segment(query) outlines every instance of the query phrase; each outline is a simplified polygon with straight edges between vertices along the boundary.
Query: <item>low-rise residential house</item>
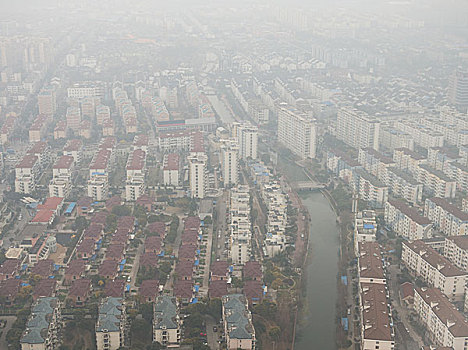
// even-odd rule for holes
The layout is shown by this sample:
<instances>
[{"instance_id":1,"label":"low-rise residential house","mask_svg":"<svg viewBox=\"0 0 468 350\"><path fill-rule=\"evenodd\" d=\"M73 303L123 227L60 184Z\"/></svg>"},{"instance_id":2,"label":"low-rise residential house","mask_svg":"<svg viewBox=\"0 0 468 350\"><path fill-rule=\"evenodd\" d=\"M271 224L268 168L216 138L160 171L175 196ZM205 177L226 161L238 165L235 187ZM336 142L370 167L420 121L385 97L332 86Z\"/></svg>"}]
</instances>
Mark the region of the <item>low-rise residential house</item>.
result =
<instances>
[{"instance_id":1,"label":"low-rise residential house","mask_svg":"<svg viewBox=\"0 0 468 350\"><path fill-rule=\"evenodd\" d=\"M385 284L373 283L360 283L360 294L359 294L362 325L361 330L361 349L366 350L374 349L393 350L395 346L395 338L393 326L393 321L391 317L391 310L389 304L387 288Z\"/></svg>"},{"instance_id":2,"label":"low-rise residential house","mask_svg":"<svg viewBox=\"0 0 468 350\"><path fill-rule=\"evenodd\" d=\"M230 294L222 297L222 309L224 332L226 339L226 345L228 350L236 350L240 349L245 350L254 350L256 347L256 341L255 330L253 326L251 313L248 308L248 303L246 298L240 294Z\"/></svg>"},{"instance_id":3,"label":"low-rise residential house","mask_svg":"<svg viewBox=\"0 0 468 350\"><path fill-rule=\"evenodd\" d=\"M181 340L181 323L178 312L179 312L177 299L169 296L164 295L159 297L158 296L154 305L153 332L153 341L159 343L164 346L171 347L178 347Z\"/></svg>"},{"instance_id":4,"label":"low-rise residential house","mask_svg":"<svg viewBox=\"0 0 468 350\"><path fill-rule=\"evenodd\" d=\"M97 350L116 350L125 345L126 323L126 310L123 298L108 297L100 304L98 312L98 318L95 331L96 335L96 342Z\"/></svg>"},{"instance_id":5,"label":"low-rise residential house","mask_svg":"<svg viewBox=\"0 0 468 350\"><path fill-rule=\"evenodd\" d=\"M159 284L158 280L143 280L140 286L139 290L140 302L142 303L146 303L155 302L157 297L159 294Z\"/></svg>"},{"instance_id":6,"label":"low-rise residential house","mask_svg":"<svg viewBox=\"0 0 468 350\"><path fill-rule=\"evenodd\" d=\"M57 298L49 297L44 297L36 300L31 309L31 314L26 324L26 329L20 338L21 350L54 350L60 348L60 338L62 329L61 306L60 302Z\"/></svg>"},{"instance_id":7,"label":"low-rise residential house","mask_svg":"<svg viewBox=\"0 0 468 350\"><path fill-rule=\"evenodd\" d=\"M85 305L88 299L91 288L91 280L82 278L73 281L69 290L68 298L72 300L73 305L76 307L80 307Z\"/></svg>"}]
</instances>

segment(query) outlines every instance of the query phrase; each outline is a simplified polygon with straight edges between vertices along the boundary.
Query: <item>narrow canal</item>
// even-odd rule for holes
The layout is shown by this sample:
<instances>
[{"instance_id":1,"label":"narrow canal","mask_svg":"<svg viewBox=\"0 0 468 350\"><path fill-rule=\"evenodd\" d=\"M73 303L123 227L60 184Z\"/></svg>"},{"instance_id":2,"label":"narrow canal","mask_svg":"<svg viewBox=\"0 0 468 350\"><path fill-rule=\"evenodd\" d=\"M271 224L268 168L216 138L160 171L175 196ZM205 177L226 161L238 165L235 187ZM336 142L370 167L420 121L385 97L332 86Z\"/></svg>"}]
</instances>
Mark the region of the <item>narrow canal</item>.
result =
<instances>
[{"instance_id":1,"label":"narrow canal","mask_svg":"<svg viewBox=\"0 0 468 350\"><path fill-rule=\"evenodd\" d=\"M336 216L327 199L319 192L307 192L300 195L302 202L309 212L311 220L310 228L308 260L304 271L306 280L305 310L303 315L303 319L298 322L299 327L295 350L337 350L335 339L336 323L337 279L339 256L339 229L336 223Z\"/></svg>"}]
</instances>

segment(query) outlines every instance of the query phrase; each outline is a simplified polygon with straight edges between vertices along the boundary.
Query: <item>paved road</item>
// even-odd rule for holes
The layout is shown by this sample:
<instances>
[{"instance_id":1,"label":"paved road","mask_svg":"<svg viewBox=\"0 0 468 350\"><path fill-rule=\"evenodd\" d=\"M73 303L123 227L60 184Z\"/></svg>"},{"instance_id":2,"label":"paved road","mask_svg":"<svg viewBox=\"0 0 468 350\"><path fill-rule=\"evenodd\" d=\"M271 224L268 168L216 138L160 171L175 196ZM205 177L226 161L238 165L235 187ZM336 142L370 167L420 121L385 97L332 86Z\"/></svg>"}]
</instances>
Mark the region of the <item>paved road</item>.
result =
<instances>
[{"instance_id":1,"label":"paved road","mask_svg":"<svg viewBox=\"0 0 468 350\"><path fill-rule=\"evenodd\" d=\"M226 237L230 234L227 231L228 228L226 222L227 204L228 196L228 192L224 191L222 196L218 199L216 204L217 218L217 232L214 232L213 240L215 256L215 259L219 258L220 259L226 259L227 257L223 255L225 248L225 241Z\"/></svg>"},{"instance_id":2,"label":"paved road","mask_svg":"<svg viewBox=\"0 0 468 350\"><path fill-rule=\"evenodd\" d=\"M184 221L183 223L184 216L182 215L178 215L179 219L179 226L177 231L177 235L175 241L173 245L173 255L177 257L178 257L178 252L181 241L181 237L184 226ZM170 272L170 276L167 280L165 286L165 290L172 290L173 283L175 282L174 279L175 267L173 267Z\"/></svg>"},{"instance_id":3,"label":"paved road","mask_svg":"<svg viewBox=\"0 0 468 350\"><path fill-rule=\"evenodd\" d=\"M222 123L225 124L229 124L235 121L236 120L231 110L229 110L223 102L219 99L217 95L208 95L207 97L210 102L221 119Z\"/></svg>"},{"instance_id":4,"label":"paved road","mask_svg":"<svg viewBox=\"0 0 468 350\"><path fill-rule=\"evenodd\" d=\"M392 306L397 312L401 321L404 325L413 340L418 343L418 348L420 348L425 344L419 335L413 328L409 320L409 310L405 307L400 304L398 279L397 274L399 273L399 269L397 265L390 265L387 269L388 275L387 275L390 280L389 286L389 290L390 296L392 300Z\"/></svg>"},{"instance_id":5,"label":"paved road","mask_svg":"<svg viewBox=\"0 0 468 350\"><path fill-rule=\"evenodd\" d=\"M140 244L137 249L137 252L135 257L130 275L131 279L130 285L130 289L133 290L135 286L136 281L136 277L138 272L139 267L140 257L143 252L144 248L144 244Z\"/></svg>"},{"instance_id":6,"label":"paved road","mask_svg":"<svg viewBox=\"0 0 468 350\"><path fill-rule=\"evenodd\" d=\"M219 349L218 337L220 330L219 323L216 322L211 316L207 315L205 319L206 323L207 343L211 350L214 350ZM214 332L213 330L213 326L217 326L218 328L218 332Z\"/></svg>"},{"instance_id":7,"label":"paved road","mask_svg":"<svg viewBox=\"0 0 468 350\"><path fill-rule=\"evenodd\" d=\"M7 322L6 327L2 329L0 329L2 332L2 334L0 338L0 349L8 349L8 344L6 340L6 335L13 324L16 320L16 316L0 316L0 319L8 321Z\"/></svg>"},{"instance_id":8,"label":"paved road","mask_svg":"<svg viewBox=\"0 0 468 350\"><path fill-rule=\"evenodd\" d=\"M208 295L209 282L211 259L212 254L211 253L212 248L213 236L214 235L212 225L207 231L207 243L206 252L205 263L203 279L203 284L201 288L200 289L200 293L203 295Z\"/></svg>"}]
</instances>

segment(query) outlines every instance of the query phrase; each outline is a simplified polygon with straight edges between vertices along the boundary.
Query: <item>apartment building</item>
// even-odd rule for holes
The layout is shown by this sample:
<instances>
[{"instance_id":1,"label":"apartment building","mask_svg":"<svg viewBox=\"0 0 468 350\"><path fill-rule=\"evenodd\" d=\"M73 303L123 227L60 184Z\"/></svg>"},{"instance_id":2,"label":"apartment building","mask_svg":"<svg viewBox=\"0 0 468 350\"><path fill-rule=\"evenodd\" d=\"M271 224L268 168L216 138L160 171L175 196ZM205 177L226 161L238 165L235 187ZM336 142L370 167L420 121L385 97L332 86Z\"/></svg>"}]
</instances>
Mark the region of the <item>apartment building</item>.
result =
<instances>
[{"instance_id":1,"label":"apartment building","mask_svg":"<svg viewBox=\"0 0 468 350\"><path fill-rule=\"evenodd\" d=\"M239 178L239 164L238 160L239 156L239 147L237 141L233 139L229 139L227 140L223 140L223 143L221 147L221 170L223 178L224 186L229 186L238 184Z\"/></svg>"},{"instance_id":2,"label":"apartment building","mask_svg":"<svg viewBox=\"0 0 468 350\"><path fill-rule=\"evenodd\" d=\"M108 180L108 173L111 167L112 152L104 147L96 152L95 156L91 162L89 170L90 179L88 181L88 196L92 198L97 201L102 201L107 199L109 185Z\"/></svg>"},{"instance_id":3,"label":"apartment building","mask_svg":"<svg viewBox=\"0 0 468 350\"><path fill-rule=\"evenodd\" d=\"M418 168L417 172L415 176L416 181L422 183L424 187L424 191L428 194L436 197L453 198L455 197L456 189L456 182L450 178L442 172L435 169L431 167L426 164L421 164Z\"/></svg>"},{"instance_id":4,"label":"apartment building","mask_svg":"<svg viewBox=\"0 0 468 350\"><path fill-rule=\"evenodd\" d=\"M165 153L167 152L171 153L175 153L185 151L185 152L190 151L194 148L194 144L199 137L203 135L198 131L185 130L180 131L168 132L160 132L158 138L158 146L161 152Z\"/></svg>"},{"instance_id":5,"label":"apartment building","mask_svg":"<svg viewBox=\"0 0 468 350\"><path fill-rule=\"evenodd\" d=\"M26 324L26 329L20 338L21 350L54 350L60 347L62 327L63 327L61 313L61 305L58 299L53 297L39 297L31 308L31 314Z\"/></svg>"},{"instance_id":6,"label":"apartment building","mask_svg":"<svg viewBox=\"0 0 468 350\"><path fill-rule=\"evenodd\" d=\"M98 318L95 329L97 350L116 350L125 345L126 326L126 311L124 301L122 298L112 297L108 297L99 305Z\"/></svg>"},{"instance_id":7,"label":"apartment building","mask_svg":"<svg viewBox=\"0 0 468 350\"><path fill-rule=\"evenodd\" d=\"M394 161L390 158L385 156L381 153L372 148L361 148L359 150L358 161L363 167L366 171L380 180L384 182L387 174L387 169L395 165Z\"/></svg>"},{"instance_id":8,"label":"apartment building","mask_svg":"<svg viewBox=\"0 0 468 350\"><path fill-rule=\"evenodd\" d=\"M77 139L71 139L70 141L69 139L63 149L63 153L64 155L73 157L75 166L81 162L83 144L81 140Z\"/></svg>"},{"instance_id":9,"label":"apartment building","mask_svg":"<svg viewBox=\"0 0 468 350\"><path fill-rule=\"evenodd\" d=\"M443 171L448 177L456 182L456 189L459 191L468 192L468 167L464 165L457 162L449 163L448 166L443 169Z\"/></svg>"},{"instance_id":10,"label":"apartment building","mask_svg":"<svg viewBox=\"0 0 468 350\"><path fill-rule=\"evenodd\" d=\"M440 171L444 171L444 169L448 167L451 163L455 163L461 160L460 156L452 150L445 147L432 147L428 149L427 164L433 168Z\"/></svg>"},{"instance_id":11,"label":"apartment building","mask_svg":"<svg viewBox=\"0 0 468 350\"><path fill-rule=\"evenodd\" d=\"M29 142L33 143L41 141L45 136L49 119L47 115L43 114L39 114L35 119L29 129Z\"/></svg>"},{"instance_id":12,"label":"apartment building","mask_svg":"<svg viewBox=\"0 0 468 350\"><path fill-rule=\"evenodd\" d=\"M66 114L67 128L72 129L75 133L79 132L82 119L81 116L81 112L79 107L68 107L67 110Z\"/></svg>"},{"instance_id":13,"label":"apartment building","mask_svg":"<svg viewBox=\"0 0 468 350\"><path fill-rule=\"evenodd\" d=\"M259 125L262 125L268 123L270 118L270 112L267 106L259 99L250 99L248 102L248 113L253 120Z\"/></svg>"},{"instance_id":14,"label":"apartment building","mask_svg":"<svg viewBox=\"0 0 468 350\"><path fill-rule=\"evenodd\" d=\"M190 194L192 198L197 198L202 199L206 196L207 182L207 175L206 170L208 158L203 152L202 154L192 155L187 158L189 165L189 176L190 190Z\"/></svg>"},{"instance_id":15,"label":"apartment building","mask_svg":"<svg viewBox=\"0 0 468 350\"><path fill-rule=\"evenodd\" d=\"M395 163L397 168L401 170L409 173L413 175L417 174L420 165L427 163L427 159L421 155L407 148L398 148L393 150L393 159Z\"/></svg>"},{"instance_id":16,"label":"apartment building","mask_svg":"<svg viewBox=\"0 0 468 350\"><path fill-rule=\"evenodd\" d=\"M163 181L164 185L169 186L174 186L176 187L180 185L180 159L178 154L174 153L164 155L163 170Z\"/></svg>"},{"instance_id":17,"label":"apartment building","mask_svg":"<svg viewBox=\"0 0 468 350\"><path fill-rule=\"evenodd\" d=\"M230 238L229 236L230 249L229 250L233 263L241 265L250 260L251 250L251 241L252 237L250 215L250 196L249 187L244 184L230 190L229 218L230 220L229 224Z\"/></svg>"},{"instance_id":18,"label":"apartment building","mask_svg":"<svg viewBox=\"0 0 468 350\"><path fill-rule=\"evenodd\" d=\"M238 143L239 149L239 154L240 158L245 159L251 158L252 159L257 159L258 139L258 127L254 126L249 123L242 123L237 128L237 135L236 135Z\"/></svg>"},{"instance_id":19,"label":"apartment building","mask_svg":"<svg viewBox=\"0 0 468 350\"><path fill-rule=\"evenodd\" d=\"M72 186L71 182L72 172L74 162L74 158L71 156L62 155L56 162L53 167L53 171L52 178L49 184L49 197L58 197L67 198L70 193Z\"/></svg>"},{"instance_id":20,"label":"apartment building","mask_svg":"<svg viewBox=\"0 0 468 350\"><path fill-rule=\"evenodd\" d=\"M438 147L442 147L444 143L444 136L442 133L435 131L422 123L415 121L405 120L400 121L396 122L396 127L402 131L408 133L414 139L414 143L424 148Z\"/></svg>"},{"instance_id":21,"label":"apartment building","mask_svg":"<svg viewBox=\"0 0 468 350\"><path fill-rule=\"evenodd\" d=\"M459 268L464 271L468 271L468 236L464 235L462 236L457 236L445 237L443 254L446 257Z\"/></svg>"},{"instance_id":22,"label":"apartment building","mask_svg":"<svg viewBox=\"0 0 468 350\"><path fill-rule=\"evenodd\" d=\"M127 201L133 202L143 195L145 191L145 181L146 159L146 152L140 149L135 149L130 155L127 161L126 169L127 177L125 189L126 196L125 197Z\"/></svg>"},{"instance_id":23,"label":"apartment building","mask_svg":"<svg viewBox=\"0 0 468 350\"><path fill-rule=\"evenodd\" d=\"M345 182L350 183L352 179L352 175L356 169L362 168L362 167L357 160L353 158L348 154L338 149L327 150L327 156L326 165L327 169L333 173Z\"/></svg>"},{"instance_id":24,"label":"apartment building","mask_svg":"<svg viewBox=\"0 0 468 350\"><path fill-rule=\"evenodd\" d=\"M97 124L102 125L104 125L104 123L110 120L111 120L111 115L109 106L98 104L100 105L96 106L96 120Z\"/></svg>"},{"instance_id":25,"label":"apartment building","mask_svg":"<svg viewBox=\"0 0 468 350\"><path fill-rule=\"evenodd\" d=\"M380 138L379 142L382 147L387 150L392 152L398 148L407 148L413 151L414 147L414 141L412 137L407 133L397 129L390 126L383 126L380 130Z\"/></svg>"},{"instance_id":26,"label":"apartment building","mask_svg":"<svg viewBox=\"0 0 468 350\"><path fill-rule=\"evenodd\" d=\"M153 342L157 342L166 347L177 347L181 340L181 321L178 312L178 303L176 298L165 295L157 296L154 306L153 331Z\"/></svg>"},{"instance_id":27,"label":"apartment building","mask_svg":"<svg viewBox=\"0 0 468 350\"><path fill-rule=\"evenodd\" d=\"M426 217L420 215L416 209L410 207L403 201L390 199L385 205L385 221L386 225L399 235L411 241L416 240L424 239L432 237L432 222Z\"/></svg>"},{"instance_id":28,"label":"apartment building","mask_svg":"<svg viewBox=\"0 0 468 350\"><path fill-rule=\"evenodd\" d=\"M418 315L421 322L425 327L433 343L441 347L445 347L455 350L465 350L468 339L468 323L464 316L460 313L443 293L438 288L415 288L414 299L414 309Z\"/></svg>"},{"instance_id":29,"label":"apartment building","mask_svg":"<svg viewBox=\"0 0 468 350\"><path fill-rule=\"evenodd\" d=\"M256 343L255 330L252 321L252 316L248 308L248 303L246 298L240 294L232 294L222 297L222 309L224 333L226 337L227 350L254 350L256 347Z\"/></svg>"},{"instance_id":30,"label":"apartment building","mask_svg":"<svg viewBox=\"0 0 468 350\"><path fill-rule=\"evenodd\" d=\"M40 174L40 166L39 159L37 156L30 154L26 154L22 159L15 167L15 192L26 194L30 194L34 191L36 186L36 182Z\"/></svg>"},{"instance_id":31,"label":"apartment building","mask_svg":"<svg viewBox=\"0 0 468 350\"><path fill-rule=\"evenodd\" d=\"M389 190L394 196L402 198L413 204L416 204L422 201L423 189L423 184L416 181L410 174L399 169L395 167L387 168L386 178L382 181L389 186Z\"/></svg>"},{"instance_id":32,"label":"apartment building","mask_svg":"<svg viewBox=\"0 0 468 350\"><path fill-rule=\"evenodd\" d=\"M443 294L447 296L450 300L459 301L463 300L465 289L465 285L468 280L468 273L463 271L449 260L427 245L422 241L418 240L412 242L402 241L402 256L401 260L412 274L423 279L430 286L440 289Z\"/></svg>"},{"instance_id":33,"label":"apartment building","mask_svg":"<svg viewBox=\"0 0 468 350\"><path fill-rule=\"evenodd\" d=\"M303 159L312 158L316 158L316 127L315 120L311 119L308 115L302 113L292 108L280 108L278 115L278 141L296 155Z\"/></svg>"},{"instance_id":34,"label":"apartment building","mask_svg":"<svg viewBox=\"0 0 468 350\"><path fill-rule=\"evenodd\" d=\"M50 152L50 146L45 141L41 141L35 143L28 149L27 154L37 156L38 158L40 169L43 170L47 167L48 167L51 157Z\"/></svg>"},{"instance_id":35,"label":"apartment building","mask_svg":"<svg viewBox=\"0 0 468 350\"><path fill-rule=\"evenodd\" d=\"M468 213L463 211L443 198L435 197L426 199L425 203L424 214L427 217L435 224L436 228L447 236L460 236L468 234Z\"/></svg>"},{"instance_id":36,"label":"apartment building","mask_svg":"<svg viewBox=\"0 0 468 350\"><path fill-rule=\"evenodd\" d=\"M102 85L96 84L76 84L66 89L68 98L75 99L81 99L85 97L104 97L104 89Z\"/></svg>"},{"instance_id":37,"label":"apartment building","mask_svg":"<svg viewBox=\"0 0 468 350\"><path fill-rule=\"evenodd\" d=\"M364 112L351 108L341 108L338 112L336 128L336 137L355 149L365 148L372 148L378 151L379 147L379 143L380 125L379 121L371 117Z\"/></svg>"},{"instance_id":38,"label":"apartment building","mask_svg":"<svg viewBox=\"0 0 468 350\"><path fill-rule=\"evenodd\" d=\"M351 182L351 186L354 192L358 194L360 199L367 201L369 205L375 208L383 208L388 198L388 186L386 185L374 176L362 169L357 169L353 171Z\"/></svg>"},{"instance_id":39,"label":"apartment building","mask_svg":"<svg viewBox=\"0 0 468 350\"><path fill-rule=\"evenodd\" d=\"M51 87L47 88L45 88L40 91L37 98L38 98L38 102L39 114L42 114L52 116L55 114L57 106L55 89Z\"/></svg>"}]
</instances>

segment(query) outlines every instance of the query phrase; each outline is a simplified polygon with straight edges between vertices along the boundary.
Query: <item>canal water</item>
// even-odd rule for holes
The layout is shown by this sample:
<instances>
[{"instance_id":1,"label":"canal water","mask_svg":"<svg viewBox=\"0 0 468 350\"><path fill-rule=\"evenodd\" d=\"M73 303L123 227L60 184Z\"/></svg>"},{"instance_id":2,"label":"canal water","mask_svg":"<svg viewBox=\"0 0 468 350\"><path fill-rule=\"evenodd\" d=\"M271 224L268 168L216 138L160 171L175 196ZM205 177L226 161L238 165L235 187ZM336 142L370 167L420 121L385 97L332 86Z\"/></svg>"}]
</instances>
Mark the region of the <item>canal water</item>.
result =
<instances>
[{"instance_id":1,"label":"canal water","mask_svg":"<svg viewBox=\"0 0 468 350\"><path fill-rule=\"evenodd\" d=\"M305 269L306 285L305 308L302 320L298 320L298 334L295 345L295 350L337 350L335 339L336 323L337 280L339 256L339 228L336 222L336 216L327 199L319 192L304 192L299 195L304 205L308 210L311 218L310 227L308 260Z\"/></svg>"}]
</instances>

